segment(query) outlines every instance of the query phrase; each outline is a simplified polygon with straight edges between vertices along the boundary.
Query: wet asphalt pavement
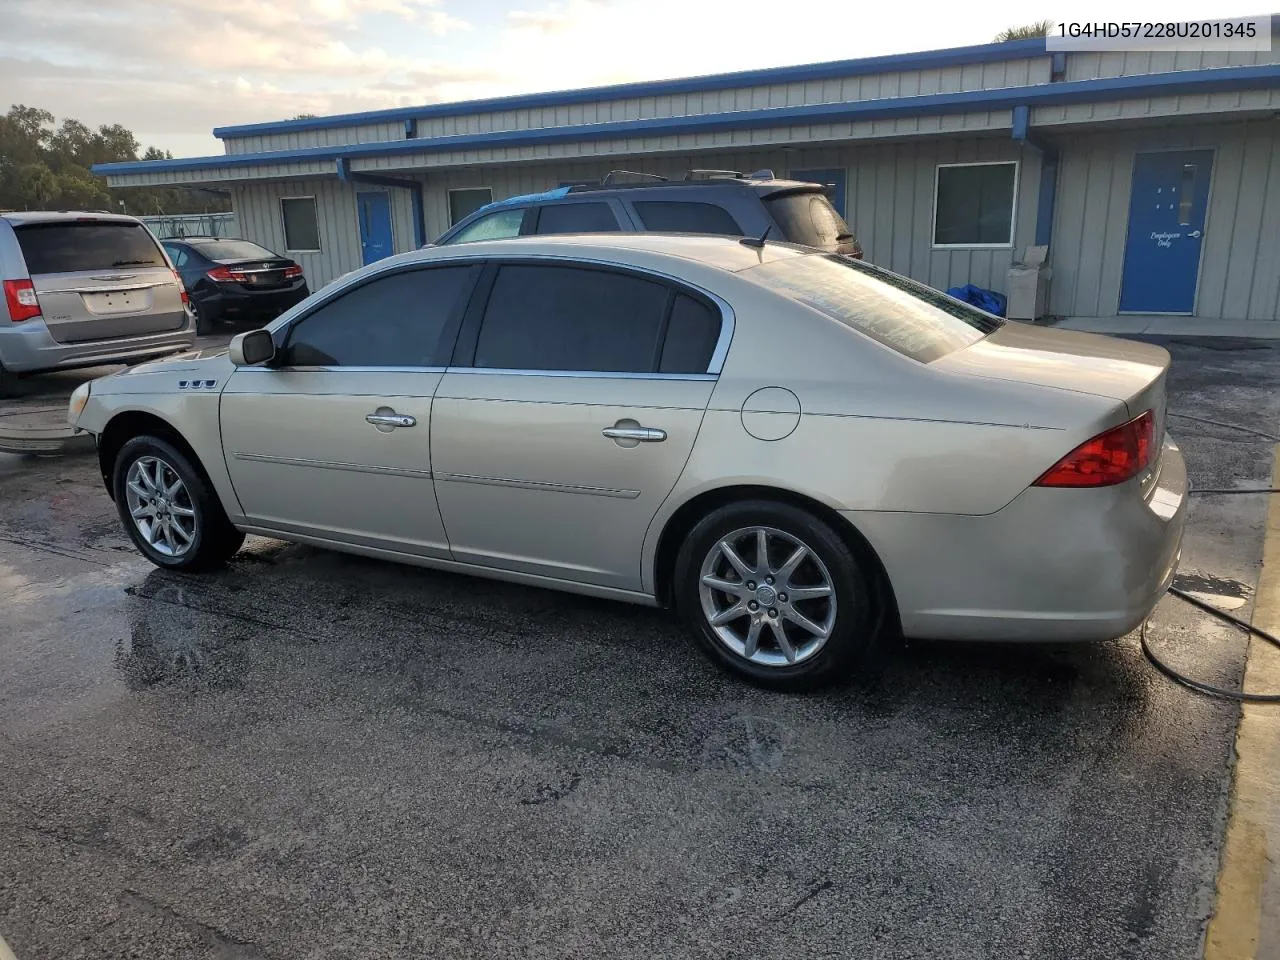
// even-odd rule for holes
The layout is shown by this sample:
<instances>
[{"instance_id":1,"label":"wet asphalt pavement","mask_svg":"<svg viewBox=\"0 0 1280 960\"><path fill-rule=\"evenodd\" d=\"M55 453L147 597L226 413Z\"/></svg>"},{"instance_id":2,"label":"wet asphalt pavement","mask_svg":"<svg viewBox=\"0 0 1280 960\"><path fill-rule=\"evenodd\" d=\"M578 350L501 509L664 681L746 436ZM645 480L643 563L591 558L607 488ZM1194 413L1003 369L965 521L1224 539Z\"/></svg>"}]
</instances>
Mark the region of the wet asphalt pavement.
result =
<instances>
[{"instance_id":1,"label":"wet asphalt pavement","mask_svg":"<svg viewBox=\"0 0 1280 960\"><path fill-rule=\"evenodd\" d=\"M129 547L90 456L40 460L0 455L0 930L20 959L88 957L205 958L540 957L1197 958L1212 903L1238 707L1190 695L1147 667L1134 637L1085 648L891 643L850 688L803 697L763 693L720 675L693 650L672 618L655 611L394 565L254 538L225 572L195 579L156 571ZM1172 341L1171 410L1274 434L1280 427L1280 343ZM1189 583L1247 611L1261 551L1265 496L1197 496L1181 568ZM1261 437L1176 417L1171 423L1199 487L1269 486L1274 445ZM1157 611L1151 637L1170 660L1211 683L1239 682L1244 637L1169 597ZM22 402L63 395L78 378L64 376Z\"/></svg>"}]
</instances>

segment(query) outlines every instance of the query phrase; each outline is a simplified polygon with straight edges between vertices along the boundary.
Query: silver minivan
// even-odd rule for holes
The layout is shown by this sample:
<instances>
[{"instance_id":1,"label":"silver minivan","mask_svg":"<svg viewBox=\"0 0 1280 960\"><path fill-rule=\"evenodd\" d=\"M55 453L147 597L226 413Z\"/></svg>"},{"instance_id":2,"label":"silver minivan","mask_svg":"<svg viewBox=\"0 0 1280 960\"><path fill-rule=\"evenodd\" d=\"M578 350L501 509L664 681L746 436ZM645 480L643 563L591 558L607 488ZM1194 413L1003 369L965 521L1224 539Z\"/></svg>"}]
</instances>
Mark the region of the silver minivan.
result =
<instances>
[{"instance_id":1,"label":"silver minivan","mask_svg":"<svg viewBox=\"0 0 1280 960\"><path fill-rule=\"evenodd\" d=\"M184 286L158 241L138 219L122 215L75 212L13 212L0 215L0 283L4 287L0 308L0 393L15 375L66 368L139 361L191 348L197 333Z\"/></svg>"}]
</instances>

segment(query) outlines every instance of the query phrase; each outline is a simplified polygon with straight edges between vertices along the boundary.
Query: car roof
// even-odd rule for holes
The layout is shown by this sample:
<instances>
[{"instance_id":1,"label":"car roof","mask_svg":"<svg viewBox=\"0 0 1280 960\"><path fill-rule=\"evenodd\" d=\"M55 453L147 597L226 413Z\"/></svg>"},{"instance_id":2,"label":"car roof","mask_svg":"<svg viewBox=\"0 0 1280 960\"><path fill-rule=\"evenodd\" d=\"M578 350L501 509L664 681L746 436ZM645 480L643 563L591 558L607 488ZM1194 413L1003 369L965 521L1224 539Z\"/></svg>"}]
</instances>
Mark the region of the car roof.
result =
<instances>
[{"instance_id":1,"label":"car roof","mask_svg":"<svg viewBox=\"0 0 1280 960\"><path fill-rule=\"evenodd\" d=\"M23 211L0 214L0 217L15 225L60 222L86 222L90 221L137 224L139 220L131 216L98 211Z\"/></svg>"},{"instance_id":2,"label":"car roof","mask_svg":"<svg viewBox=\"0 0 1280 960\"><path fill-rule=\"evenodd\" d=\"M611 195L636 191L646 193L669 190L676 191L692 188L733 189L751 190L761 197L793 191L821 192L822 186L814 182L779 179L759 179L726 176L684 180L658 179L625 183L595 183L567 185L544 191L505 198L482 206L475 213L492 212L501 209L555 201L567 197Z\"/></svg>"},{"instance_id":3,"label":"car roof","mask_svg":"<svg viewBox=\"0 0 1280 960\"><path fill-rule=\"evenodd\" d=\"M654 258L691 261L729 272L735 272L775 260L816 254L816 250L785 243L766 242L763 246L743 242L743 238L690 234L667 234L656 232L601 233L535 235L430 247L400 255L396 260L404 262L456 259L517 258L521 256L560 256L625 265L642 261L651 262Z\"/></svg>"}]
</instances>

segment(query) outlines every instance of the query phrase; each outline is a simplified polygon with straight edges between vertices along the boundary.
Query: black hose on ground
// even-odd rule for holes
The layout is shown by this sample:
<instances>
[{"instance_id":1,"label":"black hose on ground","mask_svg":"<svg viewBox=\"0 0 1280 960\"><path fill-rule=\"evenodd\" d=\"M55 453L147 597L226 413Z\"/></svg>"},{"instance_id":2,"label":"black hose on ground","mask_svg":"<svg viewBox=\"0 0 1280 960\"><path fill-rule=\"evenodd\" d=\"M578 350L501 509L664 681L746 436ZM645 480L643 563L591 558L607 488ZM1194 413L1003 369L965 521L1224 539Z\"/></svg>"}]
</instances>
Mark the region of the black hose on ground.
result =
<instances>
[{"instance_id":1,"label":"black hose on ground","mask_svg":"<svg viewBox=\"0 0 1280 960\"><path fill-rule=\"evenodd\" d=\"M1280 694L1251 693L1216 687L1185 675L1163 661L1154 653L1148 641L1147 632L1149 621L1144 621L1139 632L1140 645L1143 653L1156 669L1171 680L1203 695L1231 701L1253 703L1280 703ZM1170 587L1169 593L1225 622L1230 623L1280 648L1280 638L1222 610L1178 588Z\"/></svg>"}]
</instances>

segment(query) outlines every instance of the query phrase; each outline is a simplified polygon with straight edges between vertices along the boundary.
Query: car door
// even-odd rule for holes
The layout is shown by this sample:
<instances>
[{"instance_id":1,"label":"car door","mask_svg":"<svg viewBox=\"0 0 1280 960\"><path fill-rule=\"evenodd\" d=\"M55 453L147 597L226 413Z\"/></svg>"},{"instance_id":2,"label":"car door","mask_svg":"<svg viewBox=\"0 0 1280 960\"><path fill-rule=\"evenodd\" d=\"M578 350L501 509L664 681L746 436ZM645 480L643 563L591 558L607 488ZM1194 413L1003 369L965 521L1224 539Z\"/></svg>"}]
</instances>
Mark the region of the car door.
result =
<instances>
[{"instance_id":1,"label":"car door","mask_svg":"<svg viewBox=\"0 0 1280 960\"><path fill-rule=\"evenodd\" d=\"M692 449L716 378L714 357L731 324L714 298L647 274L589 266L559 259L512 260L489 265L466 319L452 365L441 381L433 407L432 450L438 500L454 558L463 562L631 591L641 590L641 547L647 527L680 475Z\"/></svg>"},{"instance_id":2,"label":"car door","mask_svg":"<svg viewBox=\"0 0 1280 960\"><path fill-rule=\"evenodd\" d=\"M430 447L431 404L470 292L482 267L475 263L387 270L326 298L283 330L277 330L278 360L271 366L237 368L222 394L220 417L225 460L243 513L255 527L425 556L448 557L448 546L434 496Z\"/></svg>"},{"instance_id":3,"label":"car door","mask_svg":"<svg viewBox=\"0 0 1280 960\"><path fill-rule=\"evenodd\" d=\"M620 201L613 198L573 198L547 203L534 208L532 224L526 221L523 232L541 235L571 233L591 233L629 231L633 228L629 217Z\"/></svg>"}]
</instances>

